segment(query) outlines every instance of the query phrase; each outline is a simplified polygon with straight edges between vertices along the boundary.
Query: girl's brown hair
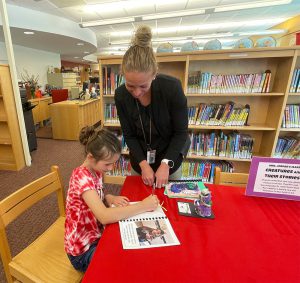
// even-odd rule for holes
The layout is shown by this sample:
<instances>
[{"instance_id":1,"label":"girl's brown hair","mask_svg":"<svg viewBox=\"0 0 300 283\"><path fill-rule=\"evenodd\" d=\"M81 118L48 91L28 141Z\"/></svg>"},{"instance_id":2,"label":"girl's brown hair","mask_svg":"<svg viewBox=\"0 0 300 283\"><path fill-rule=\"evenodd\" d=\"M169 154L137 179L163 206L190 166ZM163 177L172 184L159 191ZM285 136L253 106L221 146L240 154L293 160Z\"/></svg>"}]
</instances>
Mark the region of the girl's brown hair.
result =
<instances>
[{"instance_id":1,"label":"girl's brown hair","mask_svg":"<svg viewBox=\"0 0 300 283\"><path fill-rule=\"evenodd\" d=\"M156 74L158 68L155 56L152 47L151 41L152 37L152 33L150 27L144 25L138 27L133 38L132 37L131 45L123 57L122 66L122 70L123 74L127 72L151 72L154 74Z\"/></svg>"},{"instance_id":2,"label":"girl's brown hair","mask_svg":"<svg viewBox=\"0 0 300 283\"><path fill-rule=\"evenodd\" d=\"M91 126L86 126L80 131L79 140L81 144L85 146L85 154L91 153L97 162L100 160L106 160L110 158L115 154L121 154L121 144L118 138L110 131L104 128Z\"/></svg>"}]
</instances>

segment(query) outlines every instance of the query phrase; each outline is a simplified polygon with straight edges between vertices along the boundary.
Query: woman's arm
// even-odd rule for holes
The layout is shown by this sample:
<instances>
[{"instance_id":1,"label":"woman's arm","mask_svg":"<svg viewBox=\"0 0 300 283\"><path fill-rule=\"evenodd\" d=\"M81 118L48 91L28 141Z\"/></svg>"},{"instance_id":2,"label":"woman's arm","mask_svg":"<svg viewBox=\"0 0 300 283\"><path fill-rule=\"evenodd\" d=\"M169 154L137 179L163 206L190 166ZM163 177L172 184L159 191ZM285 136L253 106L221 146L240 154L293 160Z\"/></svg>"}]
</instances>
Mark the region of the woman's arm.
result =
<instances>
[{"instance_id":1,"label":"woman's arm","mask_svg":"<svg viewBox=\"0 0 300 283\"><path fill-rule=\"evenodd\" d=\"M123 135L125 139L127 145L138 163L146 159L145 153L144 153L136 136L136 127L130 115L136 110L135 107L136 107L135 103L131 103L133 98L129 97L130 101L126 101L125 94L125 90L120 88L116 90L115 101L116 106L120 122Z\"/></svg>"},{"instance_id":2,"label":"woman's arm","mask_svg":"<svg viewBox=\"0 0 300 283\"><path fill-rule=\"evenodd\" d=\"M180 81L177 80L173 91L172 96L168 96L170 100L170 112L172 124L172 137L169 144L166 154L164 158L172 160L177 160L178 156L182 151L188 137L188 115L187 100L182 88Z\"/></svg>"},{"instance_id":3,"label":"woman's arm","mask_svg":"<svg viewBox=\"0 0 300 283\"><path fill-rule=\"evenodd\" d=\"M82 193L82 197L83 199L91 210L100 223L105 224L113 223L118 221L147 211L151 211L156 209L159 202L156 195L151 195L143 200L135 204L123 207L119 207L107 208L103 203L99 196L95 190L88 190Z\"/></svg>"}]
</instances>

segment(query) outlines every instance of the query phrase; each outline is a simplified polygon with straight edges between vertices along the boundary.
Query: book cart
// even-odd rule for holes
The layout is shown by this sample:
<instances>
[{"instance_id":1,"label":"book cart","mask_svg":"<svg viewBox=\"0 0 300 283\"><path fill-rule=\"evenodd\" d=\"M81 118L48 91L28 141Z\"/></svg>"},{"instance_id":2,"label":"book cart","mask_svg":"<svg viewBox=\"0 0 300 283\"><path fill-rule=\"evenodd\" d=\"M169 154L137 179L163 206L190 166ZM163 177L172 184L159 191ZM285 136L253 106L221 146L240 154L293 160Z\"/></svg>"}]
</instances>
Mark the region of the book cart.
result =
<instances>
[{"instance_id":1,"label":"book cart","mask_svg":"<svg viewBox=\"0 0 300 283\"><path fill-rule=\"evenodd\" d=\"M189 123L189 132L196 134L208 134L214 132L218 135L222 131L226 136L237 132L242 135L250 136L253 140L251 156L243 159L242 155L237 158L233 153L221 156L217 154L201 154L190 152L187 157L187 162L211 160L216 161L227 161L232 164L235 172L248 172L252 156L263 156L270 157L274 155L277 144L280 138L291 137L299 140L300 132L300 127L288 127L282 128L282 120L286 111L286 104L300 105L300 92L290 93L290 88L295 68L300 68L300 47L278 47L276 48L261 48L200 51L173 53L161 53L156 55L159 66L158 72L167 74L178 78L181 82L188 101L188 108L195 108L199 118L199 110L200 104L214 105L224 105L230 101L237 105L243 106L248 105L250 109L247 120L247 125L230 125L197 123L196 121ZM101 101L104 125L112 130L120 131L120 126L114 104L114 89L123 82L120 72L120 67L122 60L122 56L99 56L101 95ZM195 73L201 74L206 73L230 77L226 81L215 88L210 88L211 81L203 80L204 84L195 90L191 81ZM266 71L270 74L265 84L262 79L259 85L253 87L254 79L245 85L246 78L250 75L261 74L266 77ZM121 184L125 178L121 174L117 176L105 176L105 182ZM236 83L236 76L241 76L243 83ZM300 117L293 113L295 122ZM124 151L123 155L128 155L128 151Z\"/></svg>"}]
</instances>

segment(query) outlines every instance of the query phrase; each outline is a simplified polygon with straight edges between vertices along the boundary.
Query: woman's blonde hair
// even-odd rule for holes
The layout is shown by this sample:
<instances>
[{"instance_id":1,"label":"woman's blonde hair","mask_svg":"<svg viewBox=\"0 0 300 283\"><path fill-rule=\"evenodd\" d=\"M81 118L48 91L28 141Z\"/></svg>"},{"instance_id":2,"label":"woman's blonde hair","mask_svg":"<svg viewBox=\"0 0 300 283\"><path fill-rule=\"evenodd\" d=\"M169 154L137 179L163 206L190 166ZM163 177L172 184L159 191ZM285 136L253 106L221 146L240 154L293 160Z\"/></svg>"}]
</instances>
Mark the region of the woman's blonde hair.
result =
<instances>
[{"instance_id":1,"label":"woman's blonde hair","mask_svg":"<svg viewBox=\"0 0 300 283\"><path fill-rule=\"evenodd\" d=\"M146 26L147 25L142 25L137 28L131 42L131 45L124 55L122 65L122 70L123 74L127 72L151 72L156 75L157 69L157 64L155 56L152 47L151 38L152 40L152 33L150 27Z\"/></svg>"}]
</instances>

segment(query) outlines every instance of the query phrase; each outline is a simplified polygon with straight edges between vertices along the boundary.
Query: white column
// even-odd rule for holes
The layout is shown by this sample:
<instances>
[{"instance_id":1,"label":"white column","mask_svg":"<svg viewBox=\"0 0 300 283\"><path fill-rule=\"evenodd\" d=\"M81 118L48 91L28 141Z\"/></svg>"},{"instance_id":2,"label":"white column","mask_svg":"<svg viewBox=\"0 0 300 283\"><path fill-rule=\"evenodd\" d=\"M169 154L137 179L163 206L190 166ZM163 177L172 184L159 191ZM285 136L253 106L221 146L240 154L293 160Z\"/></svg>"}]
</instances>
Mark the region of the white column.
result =
<instances>
[{"instance_id":1,"label":"white column","mask_svg":"<svg viewBox=\"0 0 300 283\"><path fill-rule=\"evenodd\" d=\"M10 71L14 96L14 97L19 124L24 155L25 157L25 162L27 166L31 166L31 158L28 143L23 113L20 94L18 85L17 74L14 55L9 24L7 10L5 0L0 0L0 10L2 19L3 29L5 40L6 49Z\"/></svg>"}]
</instances>

